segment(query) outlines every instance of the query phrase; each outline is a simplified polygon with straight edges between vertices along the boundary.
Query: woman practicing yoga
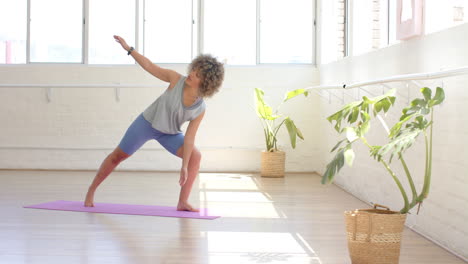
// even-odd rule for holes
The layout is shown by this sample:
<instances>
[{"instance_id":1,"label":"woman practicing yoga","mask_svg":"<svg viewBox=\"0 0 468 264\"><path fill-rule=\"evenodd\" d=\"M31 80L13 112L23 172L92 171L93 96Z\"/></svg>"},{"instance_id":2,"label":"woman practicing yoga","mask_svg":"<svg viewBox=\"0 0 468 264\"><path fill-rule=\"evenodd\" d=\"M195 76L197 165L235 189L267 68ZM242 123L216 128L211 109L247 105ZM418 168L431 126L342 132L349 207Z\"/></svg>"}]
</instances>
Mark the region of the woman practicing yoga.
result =
<instances>
[{"instance_id":1,"label":"woman practicing yoga","mask_svg":"<svg viewBox=\"0 0 468 264\"><path fill-rule=\"evenodd\" d=\"M115 40L131 55L142 68L159 79L169 83L167 90L148 107L129 127L117 148L104 160L87 192L84 204L87 207L93 207L94 195L97 188L116 167L116 166L136 152L143 144L152 139L156 140L168 151L182 159L179 183L181 187L177 209L181 211L199 211L187 202L195 179L199 170L201 158L201 152L194 146L196 134L205 112L205 103L202 98L210 97L218 92L224 77L224 65L209 55L200 55L193 60L188 68L188 76L184 76L172 70L159 67L127 44L121 36L114 36ZM184 136L181 130L181 125L187 121L190 121Z\"/></svg>"}]
</instances>

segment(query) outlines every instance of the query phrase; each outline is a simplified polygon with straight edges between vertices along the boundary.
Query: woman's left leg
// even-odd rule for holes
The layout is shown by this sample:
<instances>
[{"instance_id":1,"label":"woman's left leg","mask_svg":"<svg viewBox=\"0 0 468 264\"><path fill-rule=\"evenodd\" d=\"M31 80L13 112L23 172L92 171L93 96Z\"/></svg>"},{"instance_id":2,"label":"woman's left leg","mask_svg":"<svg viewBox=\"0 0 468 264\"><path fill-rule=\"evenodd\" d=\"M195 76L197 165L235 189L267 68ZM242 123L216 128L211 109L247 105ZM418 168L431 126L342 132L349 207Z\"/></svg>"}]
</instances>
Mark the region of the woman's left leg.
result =
<instances>
[{"instance_id":1,"label":"woman's left leg","mask_svg":"<svg viewBox=\"0 0 468 264\"><path fill-rule=\"evenodd\" d=\"M195 180L198 174L200 166L201 158L201 153L195 146L192 151L188 165L188 174L187 179L185 183L181 188L179 199L177 207L177 210L182 211L198 211L198 209L193 208L188 202L189 197ZM183 146L177 150L177 156L181 158L183 157Z\"/></svg>"}]
</instances>

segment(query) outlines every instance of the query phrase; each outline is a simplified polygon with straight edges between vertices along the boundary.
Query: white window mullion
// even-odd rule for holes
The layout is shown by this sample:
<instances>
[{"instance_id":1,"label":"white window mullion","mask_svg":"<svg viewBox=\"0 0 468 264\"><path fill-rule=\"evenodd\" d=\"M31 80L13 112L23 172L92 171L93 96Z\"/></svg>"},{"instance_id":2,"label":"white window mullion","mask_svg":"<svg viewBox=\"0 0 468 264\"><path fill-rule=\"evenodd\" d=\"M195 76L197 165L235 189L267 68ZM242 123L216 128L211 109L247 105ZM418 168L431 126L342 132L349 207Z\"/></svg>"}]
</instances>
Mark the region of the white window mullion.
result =
<instances>
[{"instance_id":1,"label":"white window mullion","mask_svg":"<svg viewBox=\"0 0 468 264\"><path fill-rule=\"evenodd\" d=\"M191 57L192 59L196 56L197 52L197 30L199 22L197 9L198 7L197 2L196 0L192 0L191 2L192 8L192 16L191 35Z\"/></svg>"},{"instance_id":2,"label":"white window mullion","mask_svg":"<svg viewBox=\"0 0 468 264\"><path fill-rule=\"evenodd\" d=\"M145 46L146 40L145 34L146 22L146 11L145 13L146 7L146 0L141 0L142 2L142 6L140 10L140 15L141 19L140 20L141 24L140 31L140 38L141 42L140 44L141 54L146 54L146 44Z\"/></svg>"},{"instance_id":3,"label":"white window mullion","mask_svg":"<svg viewBox=\"0 0 468 264\"><path fill-rule=\"evenodd\" d=\"M354 27L353 19L354 11L354 1L350 0L347 0L347 8L348 6L346 22L347 22L347 56L351 57L354 56L354 37L353 39L354 33L353 35Z\"/></svg>"},{"instance_id":4,"label":"white window mullion","mask_svg":"<svg viewBox=\"0 0 468 264\"><path fill-rule=\"evenodd\" d=\"M351 55L350 51L351 49L350 42L351 44L350 31L350 20L351 22L350 16L351 12L350 11L350 0L345 0L344 5L345 3L344 10L345 8L344 13L344 57L350 56Z\"/></svg>"},{"instance_id":5,"label":"white window mullion","mask_svg":"<svg viewBox=\"0 0 468 264\"><path fill-rule=\"evenodd\" d=\"M26 63L29 64L30 62L30 55L31 37L31 29L30 31L31 25L31 0L27 0L27 29L26 52Z\"/></svg>"},{"instance_id":6,"label":"white window mullion","mask_svg":"<svg viewBox=\"0 0 468 264\"><path fill-rule=\"evenodd\" d=\"M260 52L261 54L260 45L261 40L260 35L261 26L260 28L261 21L260 10L261 9L260 0L256 0L256 63L257 65L260 64Z\"/></svg>"},{"instance_id":7,"label":"white window mullion","mask_svg":"<svg viewBox=\"0 0 468 264\"><path fill-rule=\"evenodd\" d=\"M199 21L197 29L198 31L198 54L204 53L204 40L205 36L204 27L204 0L198 0L199 5L198 8L198 19Z\"/></svg>"},{"instance_id":8,"label":"white window mullion","mask_svg":"<svg viewBox=\"0 0 468 264\"><path fill-rule=\"evenodd\" d=\"M314 0L312 7L313 8L312 15L313 16L312 19L311 24L312 22L312 27L313 33L312 31L311 38L312 38L311 43L313 44L311 47L311 52L312 58L311 56L312 64L317 65L317 53L316 51L317 43L317 2L318 1Z\"/></svg>"},{"instance_id":9,"label":"white window mullion","mask_svg":"<svg viewBox=\"0 0 468 264\"><path fill-rule=\"evenodd\" d=\"M139 49L140 45L140 30L139 32L140 24L140 20L141 22L140 15L140 0L135 0L135 41L134 48L138 50L141 50ZM143 52L142 50L141 52Z\"/></svg>"},{"instance_id":10,"label":"white window mullion","mask_svg":"<svg viewBox=\"0 0 468 264\"><path fill-rule=\"evenodd\" d=\"M82 40L83 38L82 45L82 63L84 64L88 64L88 57L89 29L89 0L83 0L83 35Z\"/></svg>"}]
</instances>

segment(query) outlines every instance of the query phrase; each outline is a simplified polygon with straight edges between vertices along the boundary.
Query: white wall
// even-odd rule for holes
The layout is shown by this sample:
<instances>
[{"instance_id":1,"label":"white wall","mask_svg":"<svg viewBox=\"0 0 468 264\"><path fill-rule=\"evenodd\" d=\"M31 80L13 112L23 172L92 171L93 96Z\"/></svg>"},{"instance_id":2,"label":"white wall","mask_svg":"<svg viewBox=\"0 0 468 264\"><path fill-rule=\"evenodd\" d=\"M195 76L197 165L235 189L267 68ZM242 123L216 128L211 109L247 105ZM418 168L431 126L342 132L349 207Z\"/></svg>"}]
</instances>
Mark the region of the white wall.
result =
<instances>
[{"instance_id":1,"label":"white wall","mask_svg":"<svg viewBox=\"0 0 468 264\"><path fill-rule=\"evenodd\" d=\"M0 84L109 84L120 83L125 84L154 85L154 88L121 88L120 102L116 100L115 90L111 88L52 88L51 102L47 102L47 88L0 88L0 123L2 127L0 135L0 169L77 169L96 170L105 156L115 148L129 125L157 96L163 92L167 85L148 74L138 66L38 65L0 66ZM311 66L284 66L274 65L251 67L227 67L224 85L219 93L207 101L208 110L197 136L196 144L203 153L202 171L258 171L260 164L260 152L263 148L263 131L254 111L253 89L258 86L273 96L268 98L271 104L278 103L286 91L319 83L317 69ZM312 119L317 118L318 110L313 97L297 97L282 108L295 119L305 135L306 141L302 143L293 151L289 145L285 133L281 135L282 145L288 153L286 170L291 171L313 171L320 154L313 139L316 132L310 124ZM120 169L137 170L176 170L180 168L180 160L168 153L156 142L148 142L139 152L121 164ZM185 65L169 65L168 67L185 74Z\"/></svg>"},{"instance_id":2,"label":"white wall","mask_svg":"<svg viewBox=\"0 0 468 264\"><path fill-rule=\"evenodd\" d=\"M468 152L468 118L464 111L468 111L468 76L446 78L442 80L426 81L421 84L432 88L443 85L446 93L446 102L440 107L436 109L434 131L433 175L431 191L418 216L415 209L408 217L407 225L466 259L468 258L468 213L466 209L468 204L468 178L466 173ZM349 83L383 78L395 75L423 72L432 72L441 70L468 66L468 24L408 41L357 57L352 57L320 67L321 84L334 84ZM403 203L401 196L395 184L382 166L369 157L366 147L360 146L357 150L357 157L352 168L344 168L336 183L364 201L387 205L396 210L400 209ZM416 184L420 187L422 183L424 149L420 138L414 148L406 154L406 161L418 177ZM321 130L321 149L323 153L329 153L337 138L332 126L321 118L317 125ZM396 83L394 87L398 88L397 107L387 117L390 123L398 118L401 110L408 102L406 84ZM377 121L371 126L370 145L378 145L385 141L385 132ZM330 104L322 99L320 106L321 116L325 117L338 110L342 103L334 98ZM410 84L409 92L411 99L419 95L419 87ZM402 181L406 182L398 161L392 162ZM319 171L324 172L325 165L331 157L327 154L323 156ZM382 87L366 87L373 94L382 94ZM358 96L357 91L349 91L345 97L347 102L354 100L349 96ZM338 96L342 96L342 91L335 91ZM361 91L359 95L369 95Z\"/></svg>"}]
</instances>

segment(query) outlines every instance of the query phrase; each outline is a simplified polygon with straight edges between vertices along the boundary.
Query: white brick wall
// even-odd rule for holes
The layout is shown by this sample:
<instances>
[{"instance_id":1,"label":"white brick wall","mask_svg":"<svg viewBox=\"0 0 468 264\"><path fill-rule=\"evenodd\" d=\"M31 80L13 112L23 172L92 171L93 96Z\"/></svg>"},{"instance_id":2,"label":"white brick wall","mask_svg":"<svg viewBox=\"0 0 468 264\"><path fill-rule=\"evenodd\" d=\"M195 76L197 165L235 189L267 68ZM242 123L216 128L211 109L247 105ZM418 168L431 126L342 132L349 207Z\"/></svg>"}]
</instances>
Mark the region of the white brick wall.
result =
<instances>
[{"instance_id":1,"label":"white brick wall","mask_svg":"<svg viewBox=\"0 0 468 264\"><path fill-rule=\"evenodd\" d=\"M408 217L407 225L417 231L462 257L468 260L468 179L466 171L468 164L468 118L464 111L468 111L468 76L463 76L423 82L422 84L432 87L444 85L447 100L435 113L433 166L432 189L418 216L415 209ZM341 83L350 83L375 79L410 73L425 72L468 66L468 23L461 26L389 47L364 55L325 65L320 68L321 84ZM357 157L353 168L345 168L335 182L364 201L387 205L396 210L400 209L403 202L400 194L393 181L382 166L369 157L366 148L360 145L357 152ZM407 153L406 160L410 167L419 176L423 173L424 164L422 159L424 152L423 145L420 138L414 149ZM316 126L321 128L322 135L320 139L322 151L327 154L336 141L336 134L330 124L321 119ZM380 144L384 139L384 132L377 121L371 126L370 143ZM330 115L341 106L341 102L334 100L332 104L322 101L321 108L323 117ZM398 110L407 103L405 84L392 84L398 88ZM418 87L410 85L410 98L419 95ZM371 93L382 94L382 87L367 87ZM399 111L389 113L388 118L394 120L399 117ZM402 169L396 169L400 178L407 185ZM321 172L331 155L324 155ZM419 177L415 184L421 186L423 177ZM391 165L399 165L395 160ZM352 99L346 95L347 102ZM358 93L350 91L350 95Z\"/></svg>"},{"instance_id":2,"label":"white brick wall","mask_svg":"<svg viewBox=\"0 0 468 264\"><path fill-rule=\"evenodd\" d=\"M154 85L154 88L121 88L120 101L116 100L115 91L111 88L53 88L51 95L52 102L47 102L46 88L0 88L0 123L2 127L0 135L0 168L47 169L97 169L103 159L118 143L132 121L140 113L166 88L166 84L158 81L137 66L32 65L13 66L0 66L0 79L2 84L36 83L49 84L99 84L128 83L146 85ZM310 66L274 67L262 66L258 67L227 67L226 79L220 93L207 100L208 111L197 135L197 145L203 153L202 171L258 171L260 164L260 151L264 148L263 131L254 111L253 89L257 87L265 89L272 105L282 100L285 91L304 87L318 82L316 69ZM318 110L315 106L318 98L296 98L282 108L286 114L291 114L305 134L306 140L293 151L289 145L287 135L282 133L282 145L288 153L287 171L313 171L316 167L312 161L318 160L319 152L314 141L315 133L313 126L308 126L318 114ZM180 160L169 154L156 142L149 142L132 157L121 164L119 168L133 170L176 170L180 168ZM180 72L185 73L185 66L168 66Z\"/></svg>"}]
</instances>

